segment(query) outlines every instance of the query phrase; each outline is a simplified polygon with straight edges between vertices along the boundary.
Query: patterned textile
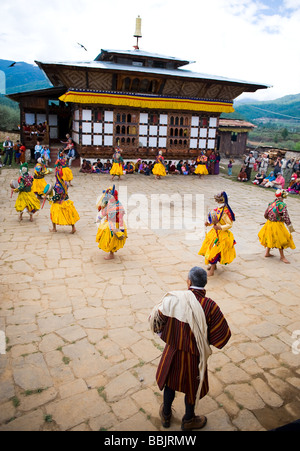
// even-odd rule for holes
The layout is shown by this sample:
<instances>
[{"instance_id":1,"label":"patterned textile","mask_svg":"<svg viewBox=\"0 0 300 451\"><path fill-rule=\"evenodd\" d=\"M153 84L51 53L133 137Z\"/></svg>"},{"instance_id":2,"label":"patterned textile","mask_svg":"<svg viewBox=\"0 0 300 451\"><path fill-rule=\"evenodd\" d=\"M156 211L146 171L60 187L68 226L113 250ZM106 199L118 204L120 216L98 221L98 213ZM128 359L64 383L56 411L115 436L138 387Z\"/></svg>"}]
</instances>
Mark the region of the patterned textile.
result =
<instances>
[{"instance_id":1,"label":"patterned textile","mask_svg":"<svg viewBox=\"0 0 300 451\"><path fill-rule=\"evenodd\" d=\"M56 183L54 187L55 194L52 199L53 202L61 202L65 200L68 200L68 190L67 185L63 178L62 168L57 167L56 170L55 174L56 178Z\"/></svg>"},{"instance_id":2,"label":"patterned textile","mask_svg":"<svg viewBox=\"0 0 300 451\"><path fill-rule=\"evenodd\" d=\"M199 372L198 368L199 364L199 354L195 339L188 324L181 322L174 318L161 316L164 323L161 338L166 344L156 374L156 380L161 391L166 385L173 390L186 393L188 403L195 404L196 400L196 395L199 384ZM201 290L191 289L203 308L207 323L208 329L208 342L219 349L223 348L230 339L231 333L228 325L221 311L215 302L205 296L205 290ZM206 370L200 398L204 397L208 392L209 388L208 381L208 375Z\"/></svg>"},{"instance_id":3,"label":"patterned textile","mask_svg":"<svg viewBox=\"0 0 300 451\"><path fill-rule=\"evenodd\" d=\"M36 179L40 179L44 178L45 174L45 166L43 164L39 163L37 163L34 169L34 178Z\"/></svg>"},{"instance_id":4,"label":"patterned textile","mask_svg":"<svg viewBox=\"0 0 300 451\"><path fill-rule=\"evenodd\" d=\"M288 213L286 203L279 199L277 199L273 202L269 203L269 204L265 213L265 218L273 222L284 222L288 225L290 225L291 221Z\"/></svg>"},{"instance_id":5,"label":"patterned textile","mask_svg":"<svg viewBox=\"0 0 300 451\"><path fill-rule=\"evenodd\" d=\"M224 100L214 99L204 99L185 97L158 96L151 94L146 94L128 93L124 94L119 92L107 91L98 91L79 89L70 89L58 99L66 103L100 104L104 105L106 104L138 108L159 109L169 109L195 111L202 111L231 113L234 112L233 102Z\"/></svg>"},{"instance_id":6,"label":"patterned textile","mask_svg":"<svg viewBox=\"0 0 300 451\"><path fill-rule=\"evenodd\" d=\"M19 186L18 189L21 192L30 192L33 182L33 177L28 173L26 173L18 179Z\"/></svg>"}]
</instances>

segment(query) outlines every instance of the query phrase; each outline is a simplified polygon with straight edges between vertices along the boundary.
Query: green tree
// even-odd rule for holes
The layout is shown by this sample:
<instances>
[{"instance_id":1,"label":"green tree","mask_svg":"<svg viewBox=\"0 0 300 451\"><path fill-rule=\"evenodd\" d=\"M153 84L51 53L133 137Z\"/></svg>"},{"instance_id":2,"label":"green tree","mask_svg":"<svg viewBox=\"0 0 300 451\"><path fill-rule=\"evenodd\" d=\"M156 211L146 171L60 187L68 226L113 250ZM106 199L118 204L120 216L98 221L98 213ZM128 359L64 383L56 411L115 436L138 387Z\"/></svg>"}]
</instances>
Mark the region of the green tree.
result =
<instances>
[{"instance_id":1,"label":"green tree","mask_svg":"<svg viewBox=\"0 0 300 451\"><path fill-rule=\"evenodd\" d=\"M5 105L0 105L0 129L5 131L8 130L16 130L20 121L20 117L19 110L17 110Z\"/></svg>"},{"instance_id":2,"label":"green tree","mask_svg":"<svg viewBox=\"0 0 300 451\"><path fill-rule=\"evenodd\" d=\"M288 132L287 128L284 128L281 133L283 139L286 140L288 136Z\"/></svg>"}]
</instances>

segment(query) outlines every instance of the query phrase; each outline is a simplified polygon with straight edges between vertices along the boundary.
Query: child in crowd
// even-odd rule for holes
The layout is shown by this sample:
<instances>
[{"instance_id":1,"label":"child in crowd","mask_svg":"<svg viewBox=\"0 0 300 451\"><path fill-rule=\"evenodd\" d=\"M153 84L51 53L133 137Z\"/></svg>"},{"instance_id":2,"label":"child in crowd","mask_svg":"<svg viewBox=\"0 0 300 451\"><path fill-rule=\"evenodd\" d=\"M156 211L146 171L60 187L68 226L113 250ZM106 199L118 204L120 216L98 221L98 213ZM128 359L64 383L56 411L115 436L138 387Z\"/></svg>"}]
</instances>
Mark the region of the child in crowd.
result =
<instances>
[{"instance_id":1,"label":"child in crowd","mask_svg":"<svg viewBox=\"0 0 300 451\"><path fill-rule=\"evenodd\" d=\"M248 179L246 171L246 168L243 166L241 169L240 173L238 175L238 181L245 182L247 182Z\"/></svg>"}]
</instances>

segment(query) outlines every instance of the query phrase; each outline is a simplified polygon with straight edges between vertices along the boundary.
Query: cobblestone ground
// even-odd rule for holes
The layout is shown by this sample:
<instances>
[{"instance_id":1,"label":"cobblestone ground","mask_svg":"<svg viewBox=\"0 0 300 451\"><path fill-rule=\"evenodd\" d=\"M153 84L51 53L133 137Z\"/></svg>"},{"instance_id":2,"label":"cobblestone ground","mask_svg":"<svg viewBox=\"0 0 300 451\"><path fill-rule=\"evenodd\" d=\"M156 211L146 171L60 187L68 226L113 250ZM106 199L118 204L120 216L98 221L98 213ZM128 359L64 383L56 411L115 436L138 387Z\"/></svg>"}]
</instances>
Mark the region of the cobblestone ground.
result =
<instances>
[{"instance_id":1,"label":"cobblestone ground","mask_svg":"<svg viewBox=\"0 0 300 451\"><path fill-rule=\"evenodd\" d=\"M188 230L180 230L181 217L176 209L176 201L172 207L172 226L170 230L152 229L150 220L157 220L154 194L194 194L204 194L204 211L214 206L213 194L226 189L237 218L233 231L236 241L237 258L231 265L219 268L207 286L207 295L216 301L225 315L232 330L232 339L222 351L214 349L209 362L210 393L198 404L197 413L208 416L208 422L204 430L234 430L243 431L266 430L280 426L300 418L300 353L297 353L300 334L299 297L300 233L293 234L297 250L287 250L290 265L280 262L276 251L273 258L266 259L257 238L267 203L273 199L274 192L262 188L240 185L221 176L208 177L200 180L194 177L172 176L158 181L142 175L128 175L117 185L122 193L127 188L129 202L126 206L129 225L127 245L117 253L115 260L106 262L96 243L95 205L97 195L111 184L108 175L86 175L74 170L74 181L68 192L81 217L75 235L71 235L69 228L58 227L58 233L50 234L49 203L35 216L32 224L27 217L20 224L14 206L16 194L11 200L9 182L17 177L17 170L4 169L0 175L1 191L0 253L1 277L0 330L6 332L7 352L0 356L0 430L55 430L164 431L157 413L163 397L155 383L155 373L164 344L148 330L148 315L167 290L185 289L187 273L192 266L204 264L203 258L197 255L203 238L187 235ZM177 394L174 404L175 410L171 431L178 431L184 414L183 395ZM299 199L289 198L288 205L294 228L300 232ZM138 210L142 211L143 229L134 224ZM142 195L138 206L136 194Z\"/></svg>"}]
</instances>

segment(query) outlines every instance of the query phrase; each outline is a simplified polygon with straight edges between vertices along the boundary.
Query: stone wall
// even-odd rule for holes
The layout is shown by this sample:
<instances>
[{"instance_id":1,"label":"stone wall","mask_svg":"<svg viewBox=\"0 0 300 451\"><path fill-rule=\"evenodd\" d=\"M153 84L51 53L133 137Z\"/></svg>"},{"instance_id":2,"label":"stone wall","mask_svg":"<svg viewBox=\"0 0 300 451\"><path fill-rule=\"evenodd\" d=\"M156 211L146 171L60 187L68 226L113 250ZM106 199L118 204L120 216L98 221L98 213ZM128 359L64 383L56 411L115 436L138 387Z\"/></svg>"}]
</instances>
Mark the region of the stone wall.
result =
<instances>
[{"instance_id":1,"label":"stone wall","mask_svg":"<svg viewBox=\"0 0 300 451\"><path fill-rule=\"evenodd\" d=\"M9 136L12 141L15 142L18 140L20 140L20 133L13 132L1 131L0 132L0 143L3 143L6 139L7 136Z\"/></svg>"}]
</instances>

